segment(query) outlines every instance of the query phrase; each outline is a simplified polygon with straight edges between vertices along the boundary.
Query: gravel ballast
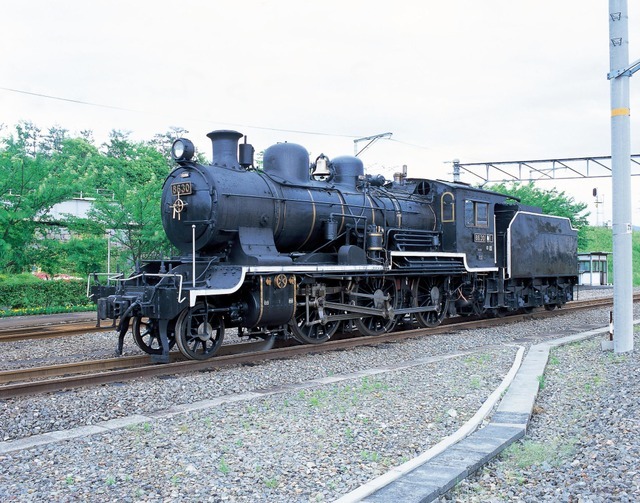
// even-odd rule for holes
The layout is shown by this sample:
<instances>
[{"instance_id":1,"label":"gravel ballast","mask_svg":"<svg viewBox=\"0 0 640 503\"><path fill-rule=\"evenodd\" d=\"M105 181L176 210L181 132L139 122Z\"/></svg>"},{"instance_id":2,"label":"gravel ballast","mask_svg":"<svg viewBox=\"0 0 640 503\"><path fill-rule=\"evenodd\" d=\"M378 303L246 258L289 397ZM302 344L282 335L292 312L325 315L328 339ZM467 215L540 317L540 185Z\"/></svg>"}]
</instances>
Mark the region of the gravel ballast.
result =
<instances>
[{"instance_id":1,"label":"gravel ballast","mask_svg":"<svg viewBox=\"0 0 640 503\"><path fill-rule=\"evenodd\" d=\"M9 441L41 433L95 424L106 420L138 414L150 414L180 404L301 383L299 388L202 410L130 426L108 434L94 435L0 455L0 500L33 501L44 499L65 501L331 501L422 452L456 430L473 415L508 372L519 344L527 345L562 328L590 325L605 326L609 319L606 309L549 319L536 320L490 329L454 333L373 347L180 376L74 390L58 394L0 401L0 440ZM15 343L5 352L8 362L18 362L26 352L40 359L55 353L62 360L111 350L115 341L110 338L107 348L102 334L77 338L78 346L58 340L41 341L45 346L29 353L27 346ZM345 375L374 368L382 369L376 376L354 376L334 384L304 386L311 379ZM397 370L386 366L410 362L419 357L444 355L480 347L478 351ZM470 489L449 498L474 498L476 489ZM553 416L542 428L556 428ZM544 391L551 389L554 380L549 376ZM593 410L587 399L581 407ZM533 428L543 414L535 414Z\"/></svg>"},{"instance_id":2,"label":"gravel ballast","mask_svg":"<svg viewBox=\"0 0 640 503\"><path fill-rule=\"evenodd\" d=\"M462 502L542 501L557 502L640 502L640 409L637 404L640 393L640 370L638 354L640 336L635 335L633 352L618 355L600 350L600 338L552 350L527 434L524 440L508 448L503 455L463 482L442 500Z\"/></svg>"}]
</instances>

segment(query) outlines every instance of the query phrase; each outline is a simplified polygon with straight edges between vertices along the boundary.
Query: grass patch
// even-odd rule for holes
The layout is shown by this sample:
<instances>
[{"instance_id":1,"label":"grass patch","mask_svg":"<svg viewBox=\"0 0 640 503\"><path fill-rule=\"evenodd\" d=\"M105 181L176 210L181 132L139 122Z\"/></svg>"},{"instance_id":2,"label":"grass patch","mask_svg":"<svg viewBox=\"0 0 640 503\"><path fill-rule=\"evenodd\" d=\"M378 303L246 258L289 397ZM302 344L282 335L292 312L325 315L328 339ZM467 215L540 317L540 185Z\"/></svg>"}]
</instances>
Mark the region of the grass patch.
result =
<instances>
[{"instance_id":1,"label":"grass patch","mask_svg":"<svg viewBox=\"0 0 640 503\"><path fill-rule=\"evenodd\" d=\"M231 470L229 465L226 460L222 456L218 464L218 470L225 475L229 474Z\"/></svg>"},{"instance_id":2,"label":"grass patch","mask_svg":"<svg viewBox=\"0 0 640 503\"><path fill-rule=\"evenodd\" d=\"M361 450L360 456L363 461L370 462L378 462L380 459L380 455L378 452L374 451L363 450L362 452Z\"/></svg>"},{"instance_id":3,"label":"grass patch","mask_svg":"<svg viewBox=\"0 0 640 503\"><path fill-rule=\"evenodd\" d=\"M512 464L521 469L528 469L535 466L540 466L546 463L552 467L556 467L575 453L575 441L562 442L556 441L546 442L539 442L531 440L525 440L525 441L513 444L505 450L504 455L507 461Z\"/></svg>"},{"instance_id":4,"label":"grass patch","mask_svg":"<svg viewBox=\"0 0 640 503\"><path fill-rule=\"evenodd\" d=\"M491 363L493 360L493 355L486 353L480 353L482 354L477 354L466 356L464 359L464 363L467 365L485 365Z\"/></svg>"},{"instance_id":5,"label":"grass patch","mask_svg":"<svg viewBox=\"0 0 640 503\"><path fill-rule=\"evenodd\" d=\"M279 484L277 478L273 478L269 479L266 479L265 482L266 487L273 489L277 488Z\"/></svg>"},{"instance_id":6,"label":"grass patch","mask_svg":"<svg viewBox=\"0 0 640 503\"><path fill-rule=\"evenodd\" d=\"M481 386L481 381L479 377L475 376L473 378L472 376L470 383L470 387L473 389L479 389Z\"/></svg>"},{"instance_id":7,"label":"grass patch","mask_svg":"<svg viewBox=\"0 0 640 503\"><path fill-rule=\"evenodd\" d=\"M587 393L590 393L593 389L598 387L602 385L603 383L603 379L600 375L596 374L597 375L594 375L584 383L584 388Z\"/></svg>"}]
</instances>

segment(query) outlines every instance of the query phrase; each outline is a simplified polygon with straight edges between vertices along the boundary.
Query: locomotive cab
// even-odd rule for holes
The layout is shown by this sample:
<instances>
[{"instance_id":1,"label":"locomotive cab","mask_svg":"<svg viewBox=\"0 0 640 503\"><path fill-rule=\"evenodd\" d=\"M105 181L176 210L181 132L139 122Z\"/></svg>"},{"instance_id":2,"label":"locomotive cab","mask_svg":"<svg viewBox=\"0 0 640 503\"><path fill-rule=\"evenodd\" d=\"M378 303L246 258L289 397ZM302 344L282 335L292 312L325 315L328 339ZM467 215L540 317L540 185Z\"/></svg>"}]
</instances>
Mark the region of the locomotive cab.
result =
<instances>
[{"instance_id":1,"label":"locomotive cab","mask_svg":"<svg viewBox=\"0 0 640 503\"><path fill-rule=\"evenodd\" d=\"M443 251L451 253L464 253L467 268L473 270L495 270L497 261L496 252L495 205L507 199L504 195L473 188L467 185L459 184L448 184L440 183L438 211L443 235Z\"/></svg>"}]
</instances>

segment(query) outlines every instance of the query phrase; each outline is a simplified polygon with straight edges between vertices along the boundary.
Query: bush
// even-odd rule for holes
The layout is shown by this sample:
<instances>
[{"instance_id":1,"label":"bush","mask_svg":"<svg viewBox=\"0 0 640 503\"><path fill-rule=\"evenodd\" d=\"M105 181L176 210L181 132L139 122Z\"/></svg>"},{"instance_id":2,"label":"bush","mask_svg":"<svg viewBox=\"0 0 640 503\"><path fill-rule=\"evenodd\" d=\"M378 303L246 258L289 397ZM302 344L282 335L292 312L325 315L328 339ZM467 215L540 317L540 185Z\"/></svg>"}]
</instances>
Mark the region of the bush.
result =
<instances>
[{"instance_id":1,"label":"bush","mask_svg":"<svg viewBox=\"0 0 640 503\"><path fill-rule=\"evenodd\" d=\"M52 311L52 308L75 308L79 306L88 306L90 302L86 295L86 282L74 280L64 281L60 280L50 281L44 281L30 275L19 275L11 277L0 277L0 310L6 311L12 309L30 310L43 308L47 311ZM65 311L70 309L61 309Z\"/></svg>"},{"instance_id":2,"label":"bush","mask_svg":"<svg viewBox=\"0 0 640 503\"><path fill-rule=\"evenodd\" d=\"M0 274L0 287L7 285L35 284L41 284L43 280L32 274L23 273L25 274L14 274L10 275L4 274L5 275Z\"/></svg>"}]
</instances>

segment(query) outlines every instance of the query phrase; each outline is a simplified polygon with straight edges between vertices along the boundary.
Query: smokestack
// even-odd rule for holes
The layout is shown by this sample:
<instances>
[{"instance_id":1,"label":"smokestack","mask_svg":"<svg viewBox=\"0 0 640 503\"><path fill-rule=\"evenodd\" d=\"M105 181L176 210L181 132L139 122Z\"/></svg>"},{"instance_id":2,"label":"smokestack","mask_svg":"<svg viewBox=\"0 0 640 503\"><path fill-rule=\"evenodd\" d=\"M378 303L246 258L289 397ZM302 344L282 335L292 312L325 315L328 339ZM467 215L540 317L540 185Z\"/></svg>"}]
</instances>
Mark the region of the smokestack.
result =
<instances>
[{"instance_id":1,"label":"smokestack","mask_svg":"<svg viewBox=\"0 0 640 503\"><path fill-rule=\"evenodd\" d=\"M240 170L240 166L238 162L238 141L243 135L237 131L229 130L215 130L206 135L211 139L213 152L212 159L212 164L218 166Z\"/></svg>"}]
</instances>

